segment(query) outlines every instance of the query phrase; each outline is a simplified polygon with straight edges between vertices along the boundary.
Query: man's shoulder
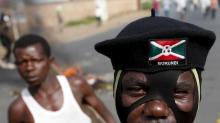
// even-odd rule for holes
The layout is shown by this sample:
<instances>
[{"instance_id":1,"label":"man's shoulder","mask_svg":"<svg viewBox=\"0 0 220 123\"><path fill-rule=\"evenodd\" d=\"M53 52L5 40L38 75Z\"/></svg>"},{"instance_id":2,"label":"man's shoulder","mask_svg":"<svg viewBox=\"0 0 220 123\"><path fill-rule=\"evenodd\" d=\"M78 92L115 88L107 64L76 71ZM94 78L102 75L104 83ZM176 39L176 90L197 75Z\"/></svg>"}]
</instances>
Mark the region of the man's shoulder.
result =
<instances>
[{"instance_id":1,"label":"man's shoulder","mask_svg":"<svg viewBox=\"0 0 220 123\"><path fill-rule=\"evenodd\" d=\"M69 77L67 78L70 84L71 88L71 89L75 90L80 91L80 93L85 95L86 94L89 92L87 91L92 89L91 88L89 84L87 83L86 79L81 76L75 76L73 77Z\"/></svg>"},{"instance_id":2,"label":"man's shoulder","mask_svg":"<svg viewBox=\"0 0 220 123\"><path fill-rule=\"evenodd\" d=\"M24 112L24 111L26 107L24 102L20 94L14 101L10 104L9 109L10 112L17 112L21 113Z\"/></svg>"},{"instance_id":3,"label":"man's shoulder","mask_svg":"<svg viewBox=\"0 0 220 123\"><path fill-rule=\"evenodd\" d=\"M31 122L32 120L30 120L30 115L29 111L21 95L19 95L10 105L8 109L8 117L9 123L12 123L23 122L27 120L28 120L29 123L29 119Z\"/></svg>"},{"instance_id":4,"label":"man's shoulder","mask_svg":"<svg viewBox=\"0 0 220 123\"><path fill-rule=\"evenodd\" d=\"M67 77L68 80L71 86L79 86L87 84L86 80L81 76L75 76L71 77Z\"/></svg>"},{"instance_id":5,"label":"man's shoulder","mask_svg":"<svg viewBox=\"0 0 220 123\"><path fill-rule=\"evenodd\" d=\"M8 119L10 122L10 123L23 121L24 119L25 113L27 110L27 109L23 100L20 94L10 105L8 109Z\"/></svg>"}]
</instances>

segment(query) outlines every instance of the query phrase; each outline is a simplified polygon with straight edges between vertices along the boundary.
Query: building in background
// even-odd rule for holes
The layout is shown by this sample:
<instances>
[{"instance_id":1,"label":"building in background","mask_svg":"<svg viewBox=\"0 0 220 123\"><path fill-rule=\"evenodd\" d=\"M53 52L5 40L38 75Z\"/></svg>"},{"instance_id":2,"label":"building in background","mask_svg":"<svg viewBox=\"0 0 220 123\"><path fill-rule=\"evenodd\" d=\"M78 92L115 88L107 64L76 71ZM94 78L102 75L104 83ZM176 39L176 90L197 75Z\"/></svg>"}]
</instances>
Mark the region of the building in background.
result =
<instances>
[{"instance_id":1,"label":"building in background","mask_svg":"<svg viewBox=\"0 0 220 123\"><path fill-rule=\"evenodd\" d=\"M25 3L30 4L47 4L59 2L68 2L72 0L25 0Z\"/></svg>"},{"instance_id":2,"label":"building in background","mask_svg":"<svg viewBox=\"0 0 220 123\"><path fill-rule=\"evenodd\" d=\"M9 5L12 11L12 14L14 19L14 23L16 23L17 27L17 31L19 35L23 33L30 32L34 32L38 33L43 32L41 31L45 29L50 30L56 30L58 26L59 28L61 21L64 27L66 23L83 19L87 17L91 17L96 15L94 13L96 6L95 8L94 0L5 0ZM106 10L107 14L104 15L108 15L103 18L105 20L114 16L138 10L138 4L140 0L107 0Z\"/></svg>"}]
</instances>

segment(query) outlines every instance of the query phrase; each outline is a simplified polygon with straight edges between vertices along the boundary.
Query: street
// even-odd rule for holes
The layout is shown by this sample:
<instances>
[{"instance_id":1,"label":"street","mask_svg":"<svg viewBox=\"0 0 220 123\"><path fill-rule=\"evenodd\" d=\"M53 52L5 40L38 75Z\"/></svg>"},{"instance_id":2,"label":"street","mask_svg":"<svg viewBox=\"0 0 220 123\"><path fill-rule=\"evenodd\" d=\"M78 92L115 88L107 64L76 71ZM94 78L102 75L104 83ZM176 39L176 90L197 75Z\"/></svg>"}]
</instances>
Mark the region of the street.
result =
<instances>
[{"instance_id":1,"label":"street","mask_svg":"<svg viewBox=\"0 0 220 123\"><path fill-rule=\"evenodd\" d=\"M195 10L194 12L188 13L186 21L203 27L212 30L216 33L217 38L216 42L214 46L211 50L205 67L205 72L203 72L202 93L202 99L197 116L195 123L215 123L217 118L220 118L220 89L219 91L220 85L220 49L220 37L220 13L217 13L217 16L215 20L208 18L204 19L199 10ZM112 71L110 60L103 56L99 54L94 50L94 46L97 42L112 38L114 38L118 33L126 24L124 24L119 27L115 27L110 30L76 41L72 42L64 43L55 43L51 44L53 54L59 63L67 65L80 65L85 73L91 73L102 77L108 80L112 80L113 76L113 69ZM13 95L12 90L20 91L25 85L25 84L20 78L16 71L13 71L0 69L0 123L7 123L7 109L9 104L15 97L11 96ZM114 112L112 94L107 92L100 95L100 97L106 104L111 111ZM171 13L171 17L177 18L177 14Z\"/></svg>"}]
</instances>

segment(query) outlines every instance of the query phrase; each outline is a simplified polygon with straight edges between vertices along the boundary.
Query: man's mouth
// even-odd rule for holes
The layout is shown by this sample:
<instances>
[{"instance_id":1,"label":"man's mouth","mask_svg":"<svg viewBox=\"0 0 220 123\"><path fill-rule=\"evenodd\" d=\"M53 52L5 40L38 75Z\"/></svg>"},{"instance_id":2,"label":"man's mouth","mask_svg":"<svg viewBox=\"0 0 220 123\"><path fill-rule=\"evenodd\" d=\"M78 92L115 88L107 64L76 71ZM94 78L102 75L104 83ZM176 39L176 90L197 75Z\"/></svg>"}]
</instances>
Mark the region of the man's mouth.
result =
<instances>
[{"instance_id":1,"label":"man's mouth","mask_svg":"<svg viewBox=\"0 0 220 123\"><path fill-rule=\"evenodd\" d=\"M171 123L173 122L166 121L162 120L164 121L154 120L155 121L150 121L146 123ZM145 122L144 121L144 123L145 123Z\"/></svg>"},{"instance_id":2,"label":"man's mouth","mask_svg":"<svg viewBox=\"0 0 220 123\"><path fill-rule=\"evenodd\" d=\"M174 121L172 121L168 119L149 119L147 120L148 119L143 120L141 120L143 121L139 123L177 123Z\"/></svg>"},{"instance_id":3,"label":"man's mouth","mask_svg":"<svg viewBox=\"0 0 220 123\"><path fill-rule=\"evenodd\" d=\"M31 75L26 77L29 81L33 81L37 79L39 77Z\"/></svg>"}]
</instances>

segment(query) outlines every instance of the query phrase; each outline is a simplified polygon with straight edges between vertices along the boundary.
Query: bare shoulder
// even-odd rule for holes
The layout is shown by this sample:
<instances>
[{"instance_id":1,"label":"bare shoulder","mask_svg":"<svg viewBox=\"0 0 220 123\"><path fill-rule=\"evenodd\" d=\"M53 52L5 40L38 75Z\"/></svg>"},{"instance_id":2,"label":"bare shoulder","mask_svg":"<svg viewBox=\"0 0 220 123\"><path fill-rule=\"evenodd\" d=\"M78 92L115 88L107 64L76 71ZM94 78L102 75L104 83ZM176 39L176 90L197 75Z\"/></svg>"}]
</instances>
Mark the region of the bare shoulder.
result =
<instances>
[{"instance_id":1,"label":"bare shoulder","mask_svg":"<svg viewBox=\"0 0 220 123\"><path fill-rule=\"evenodd\" d=\"M17 112L22 112L25 108L25 104L21 96L17 96L19 97L13 101L10 105L9 107L9 111L14 112L14 111Z\"/></svg>"},{"instance_id":2,"label":"bare shoulder","mask_svg":"<svg viewBox=\"0 0 220 123\"><path fill-rule=\"evenodd\" d=\"M82 78L84 77L79 76L76 76L68 78L69 82L72 87L73 88L77 88L77 90L79 90L83 93L85 94L90 93L92 94L93 92L93 90L91 86L87 83L86 79Z\"/></svg>"},{"instance_id":3,"label":"bare shoulder","mask_svg":"<svg viewBox=\"0 0 220 123\"><path fill-rule=\"evenodd\" d=\"M25 104L21 96L18 97L18 98L11 103L8 109L8 118L10 123L14 123L15 121L18 122L23 120L23 118L26 108Z\"/></svg>"},{"instance_id":4,"label":"bare shoulder","mask_svg":"<svg viewBox=\"0 0 220 123\"><path fill-rule=\"evenodd\" d=\"M68 77L69 82L71 85L72 86L76 86L74 87L79 86L77 87L89 86L86 80L87 79L82 78L84 77L79 76L75 76L73 77Z\"/></svg>"}]
</instances>

